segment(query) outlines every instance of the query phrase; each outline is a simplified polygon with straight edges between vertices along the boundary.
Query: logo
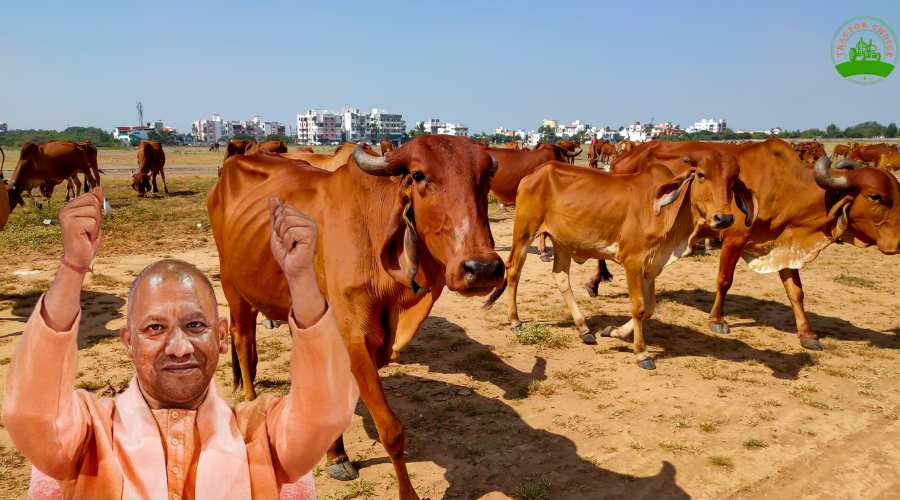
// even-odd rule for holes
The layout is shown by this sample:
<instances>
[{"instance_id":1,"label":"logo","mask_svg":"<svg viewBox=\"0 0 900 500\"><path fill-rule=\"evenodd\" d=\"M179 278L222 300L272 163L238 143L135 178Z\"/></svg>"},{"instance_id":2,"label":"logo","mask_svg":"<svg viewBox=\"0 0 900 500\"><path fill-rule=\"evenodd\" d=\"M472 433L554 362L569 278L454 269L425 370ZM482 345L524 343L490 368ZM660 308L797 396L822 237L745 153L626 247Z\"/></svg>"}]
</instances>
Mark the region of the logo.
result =
<instances>
[{"instance_id":1,"label":"logo","mask_svg":"<svg viewBox=\"0 0 900 500\"><path fill-rule=\"evenodd\" d=\"M845 79L858 84L872 84L880 82L889 76L897 64L897 38L892 29L878 18L865 16L850 19L843 23L834 36L831 48L831 57L837 71Z\"/></svg>"}]
</instances>

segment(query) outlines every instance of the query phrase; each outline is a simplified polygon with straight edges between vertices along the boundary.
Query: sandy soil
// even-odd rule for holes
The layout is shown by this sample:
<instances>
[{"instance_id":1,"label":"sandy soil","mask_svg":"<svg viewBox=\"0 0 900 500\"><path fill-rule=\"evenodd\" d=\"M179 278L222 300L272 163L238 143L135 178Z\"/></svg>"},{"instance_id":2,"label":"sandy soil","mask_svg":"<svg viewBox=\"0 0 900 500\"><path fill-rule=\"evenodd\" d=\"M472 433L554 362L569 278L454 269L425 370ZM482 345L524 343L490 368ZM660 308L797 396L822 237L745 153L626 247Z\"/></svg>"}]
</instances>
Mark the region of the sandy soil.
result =
<instances>
[{"instance_id":1,"label":"sandy soil","mask_svg":"<svg viewBox=\"0 0 900 500\"><path fill-rule=\"evenodd\" d=\"M706 330L707 313L713 299L718 253L685 259L668 268L658 280L659 309L648 325L650 351L657 357L657 371L639 370L626 342L601 338L598 346L582 346L550 274L551 265L529 255L519 296L520 315L525 322L539 322L570 343L554 348L519 344L505 323L505 299L489 312L480 311L481 299L446 293L398 362L381 370L390 404L406 426L409 468L419 495L431 498L895 498L900 488L900 389L896 384L900 358L900 260L873 251L833 245L803 272L811 327L826 336L824 353L811 353L798 347L793 317L776 275L758 276L741 263L725 310L733 333L719 336ZM110 395L122 390L133 371L115 332L123 325L128 282L144 265L168 255L191 261L215 278L219 267L212 239L181 251L100 257L84 291L78 384L99 394ZM393 471L367 412L361 404L345 439L349 453L361 468L361 480L349 484L330 480L318 466L315 479L322 498L397 497ZM0 386L28 314L55 269L55 257L26 266L0 265L0 276L13 281L23 297L5 295L0 302ZM612 264L613 282L602 287L600 298L590 299L580 286L593 269L587 265L574 268L575 293L592 329L625 322L628 307L622 268ZM287 389L288 335L285 327L260 331L259 390L283 393ZM0 497L23 497L30 466L13 449L6 432L0 428ZM499 249L505 257L512 231L511 215L494 210L492 226ZM222 356L216 380L231 398L229 356ZM22 277L14 272L39 271Z\"/></svg>"}]
</instances>

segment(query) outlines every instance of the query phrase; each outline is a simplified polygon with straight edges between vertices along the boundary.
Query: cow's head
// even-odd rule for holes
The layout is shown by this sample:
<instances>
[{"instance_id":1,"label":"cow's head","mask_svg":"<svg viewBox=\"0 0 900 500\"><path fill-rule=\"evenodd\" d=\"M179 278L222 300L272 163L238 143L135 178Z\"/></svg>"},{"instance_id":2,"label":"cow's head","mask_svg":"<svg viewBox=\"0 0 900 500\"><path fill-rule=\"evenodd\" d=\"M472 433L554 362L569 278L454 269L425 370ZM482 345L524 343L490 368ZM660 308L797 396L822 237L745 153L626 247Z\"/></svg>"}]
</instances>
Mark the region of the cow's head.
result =
<instances>
[{"instance_id":1,"label":"cow's head","mask_svg":"<svg viewBox=\"0 0 900 500\"><path fill-rule=\"evenodd\" d=\"M862 246L877 245L878 249L885 254L900 254L900 184L894 176L881 169L866 167L854 161L845 159L839 161L834 165L838 172L831 172L831 160L827 157L822 157L815 163L814 172L816 183L828 192L827 200L830 212L836 219L837 235L848 229L855 245Z\"/></svg>"},{"instance_id":2,"label":"cow's head","mask_svg":"<svg viewBox=\"0 0 900 500\"><path fill-rule=\"evenodd\" d=\"M141 197L150 190L151 186L150 185L149 175L138 170L132 173L132 187Z\"/></svg>"},{"instance_id":3,"label":"cow's head","mask_svg":"<svg viewBox=\"0 0 900 500\"><path fill-rule=\"evenodd\" d=\"M533 149L536 150L547 150L552 151L557 161L568 162L570 157L571 158L577 157L581 152L581 148L575 151L568 151L559 145L557 144L541 143Z\"/></svg>"},{"instance_id":4,"label":"cow's head","mask_svg":"<svg viewBox=\"0 0 900 500\"><path fill-rule=\"evenodd\" d=\"M399 189L380 255L382 265L393 278L418 292L424 284L416 281L420 256L425 256L444 267L445 282L450 290L471 294L485 294L500 284L504 276L504 264L494 249L487 213L487 195L491 179L497 165L487 151L463 137L435 136L422 136L380 157L367 155L359 146L352 154L353 163L371 175L396 176Z\"/></svg>"},{"instance_id":5,"label":"cow's head","mask_svg":"<svg viewBox=\"0 0 900 500\"><path fill-rule=\"evenodd\" d=\"M739 178L739 166L733 155L716 151L701 150L684 156L681 160L690 165L694 175L694 185L691 192L692 205L696 214L711 228L715 230L726 229L734 223L735 217L732 208L732 199L745 217L744 224L749 227L753 222L758 212L758 205L752 192Z\"/></svg>"}]
</instances>

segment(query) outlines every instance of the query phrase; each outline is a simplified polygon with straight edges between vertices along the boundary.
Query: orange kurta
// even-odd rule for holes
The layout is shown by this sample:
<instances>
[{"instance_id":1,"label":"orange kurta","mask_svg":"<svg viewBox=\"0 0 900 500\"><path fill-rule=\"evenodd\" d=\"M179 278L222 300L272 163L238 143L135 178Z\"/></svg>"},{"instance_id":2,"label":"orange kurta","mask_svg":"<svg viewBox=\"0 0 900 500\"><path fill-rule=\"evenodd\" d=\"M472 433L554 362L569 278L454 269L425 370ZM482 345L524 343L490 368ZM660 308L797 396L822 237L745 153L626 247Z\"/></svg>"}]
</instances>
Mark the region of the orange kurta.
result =
<instances>
[{"instance_id":1,"label":"orange kurta","mask_svg":"<svg viewBox=\"0 0 900 500\"><path fill-rule=\"evenodd\" d=\"M278 498L281 485L296 481L313 467L328 447L349 425L359 392L350 370L350 361L330 309L315 325L302 331L290 320L293 342L291 356L291 390L285 397L266 396L231 407L218 396L212 381L206 398L196 411L149 409L134 378L126 391L114 398L99 398L83 390L73 390L77 369L77 335L80 314L70 331L56 333L41 318L42 298L31 315L10 366L3 408L3 422L18 450L37 468L60 483L65 498L128 498L173 499Z\"/></svg>"}]
</instances>

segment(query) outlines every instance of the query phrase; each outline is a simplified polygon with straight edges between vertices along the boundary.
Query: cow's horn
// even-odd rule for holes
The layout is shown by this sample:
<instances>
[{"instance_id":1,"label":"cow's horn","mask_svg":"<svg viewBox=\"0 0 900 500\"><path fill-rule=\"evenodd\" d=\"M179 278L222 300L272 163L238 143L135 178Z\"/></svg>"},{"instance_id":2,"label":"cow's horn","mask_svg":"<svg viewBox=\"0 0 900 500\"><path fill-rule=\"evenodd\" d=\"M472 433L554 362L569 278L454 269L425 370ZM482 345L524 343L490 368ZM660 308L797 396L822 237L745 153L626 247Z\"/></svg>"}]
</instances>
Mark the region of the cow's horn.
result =
<instances>
[{"instance_id":1,"label":"cow's horn","mask_svg":"<svg viewBox=\"0 0 900 500\"><path fill-rule=\"evenodd\" d=\"M843 158L838 161L832 168L843 170L851 170L859 168L863 168L866 166L861 163L857 161L847 158Z\"/></svg>"},{"instance_id":2,"label":"cow's horn","mask_svg":"<svg viewBox=\"0 0 900 500\"><path fill-rule=\"evenodd\" d=\"M566 156L570 157L571 158L577 157L582 151L582 149L578 149L577 151L573 152L570 153L570 152L565 151Z\"/></svg>"},{"instance_id":3,"label":"cow's horn","mask_svg":"<svg viewBox=\"0 0 900 500\"><path fill-rule=\"evenodd\" d=\"M831 161L827 156L823 156L814 163L814 177L817 184L824 189L845 189L849 187L849 181L844 177L833 177L831 173Z\"/></svg>"},{"instance_id":4,"label":"cow's horn","mask_svg":"<svg viewBox=\"0 0 900 500\"><path fill-rule=\"evenodd\" d=\"M389 176L394 174L389 167L389 161L387 157L371 156L365 152L363 146L357 145L352 153L352 157L360 169L372 175L381 176Z\"/></svg>"}]
</instances>

